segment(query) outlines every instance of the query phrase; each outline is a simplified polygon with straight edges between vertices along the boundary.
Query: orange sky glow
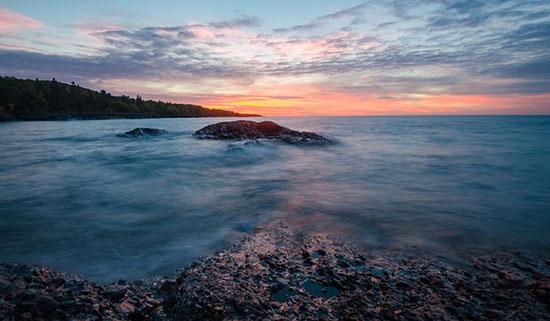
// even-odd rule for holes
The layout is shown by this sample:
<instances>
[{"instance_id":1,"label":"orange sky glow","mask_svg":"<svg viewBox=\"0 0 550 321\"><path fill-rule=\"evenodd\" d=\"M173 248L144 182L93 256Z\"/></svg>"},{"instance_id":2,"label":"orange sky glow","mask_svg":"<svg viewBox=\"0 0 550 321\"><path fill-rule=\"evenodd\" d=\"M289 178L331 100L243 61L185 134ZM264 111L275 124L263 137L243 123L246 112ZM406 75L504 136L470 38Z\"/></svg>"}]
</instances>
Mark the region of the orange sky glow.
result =
<instances>
[{"instance_id":1,"label":"orange sky glow","mask_svg":"<svg viewBox=\"0 0 550 321\"><path fill-rule=\"evenodd\" d=\"M327 93L307 97L284 99L276 99L259 96L237 96L224 99L207 99L197 102L208 108L232 110L243 113L252 113L267 116L349 116L372 115L418 115L441 114L461 114L465 115L476 114L512 114L535 113L545 114L550 113L550 108L538 107L547 105L550 100L550 94L529 95L493 96L465 95L450 95L430 96L422 95L418 97L402 98L379 98L373 97L365 98L339 93Z\"/></svg>"}]
</instances>

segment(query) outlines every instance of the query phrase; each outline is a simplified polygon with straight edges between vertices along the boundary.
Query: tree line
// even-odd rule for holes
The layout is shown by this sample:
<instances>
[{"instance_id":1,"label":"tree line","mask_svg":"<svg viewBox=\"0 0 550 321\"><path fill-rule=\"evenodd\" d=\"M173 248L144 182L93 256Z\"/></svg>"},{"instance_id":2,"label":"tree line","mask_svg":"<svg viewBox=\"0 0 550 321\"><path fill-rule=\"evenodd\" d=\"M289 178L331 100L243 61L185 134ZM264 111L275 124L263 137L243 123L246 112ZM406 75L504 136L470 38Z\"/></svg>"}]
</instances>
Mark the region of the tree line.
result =
<instances>
[{"instance_id":1,"label":"tree line","mask_svg":"<svg viewBox=\"0 0 550 321\"><path fill-rule=\"evenodd\" d=\"M230 111L210 109L190 104L179 104L149 100L144 100L139 95L134 98L127 96L113 96L104 90L98 91L83 88L73 82L69 84L56 81L54 77L51 81L41 80L19 79L8 76L0 77L0 120L46 120L79 119L137 118L164 118L187 117L232 117L255 116L248 114L240 114Z\"/></svg>"}]
</instances>

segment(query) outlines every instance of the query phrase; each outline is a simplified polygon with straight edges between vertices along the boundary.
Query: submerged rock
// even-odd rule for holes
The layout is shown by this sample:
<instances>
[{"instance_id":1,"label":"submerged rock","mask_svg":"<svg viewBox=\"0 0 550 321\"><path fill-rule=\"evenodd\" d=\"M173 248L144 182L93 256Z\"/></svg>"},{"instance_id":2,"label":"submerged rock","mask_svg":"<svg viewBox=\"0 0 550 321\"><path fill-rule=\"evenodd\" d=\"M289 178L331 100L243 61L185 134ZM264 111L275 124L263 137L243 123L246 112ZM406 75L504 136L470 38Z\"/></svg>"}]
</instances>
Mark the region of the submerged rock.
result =
<instances>
[{"instance_id":1,"label":"submerged rock","mask_svg":"<svg viewBox=\"0 0 550 321\"><path fill-rule=\"evenodd\" d=\"M136 128L123 134L117 135L120 137L133 137L152 136L158 136L163 134L167 132L166 131L158 129L150 128Z\"/></svg>"},{"instance_id":2,"label":"submerged rock","mask_svg":"<svg viewBox=\"0 0 550 321\"><path fill-rule=\"evenodd\" d=\"M324 137L314 133L296 131L279 125L270 121L257 122L238 120L240 121L222 122L207 126L195 132L194 136L199 138L208 139L224 139L243 140L268 139L280 141L291 144L325 144L331 142Z\"/></svg>"}]
</instances>

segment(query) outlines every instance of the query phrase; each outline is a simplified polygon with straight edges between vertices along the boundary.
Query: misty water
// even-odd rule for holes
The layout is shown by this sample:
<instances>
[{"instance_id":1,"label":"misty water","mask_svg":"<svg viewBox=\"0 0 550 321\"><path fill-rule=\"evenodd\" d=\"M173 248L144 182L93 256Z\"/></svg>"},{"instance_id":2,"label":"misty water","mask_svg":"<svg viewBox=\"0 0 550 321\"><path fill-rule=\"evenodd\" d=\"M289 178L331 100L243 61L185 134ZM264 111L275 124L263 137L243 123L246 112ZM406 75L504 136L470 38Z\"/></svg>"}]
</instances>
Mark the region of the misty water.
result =
<instances>
[{"instance_id":1,"label":"misty water","mask_svg":"<svg viewBox=\"0 0 550 321\"><path fill-rule=\"evenodd\" d=\"M326 232L364 249L401 248L455 258L468 251L516 248L537 253L548 253L550 247L550 117L540 116L486 117L349 117L327 118L270 118L280 124L298 130L314 131L336 141L332 146L305 147L266 142L232 142L194 139L192 133L206 125L230 119L168 119L37 122L9 122L0 124L0 257L2 262L13 261L46 265L101 281L144 278L170 273L200 257L227 247L263 222L280 219L299 230ZM147 138L123 138L116 135L137 127L150 127L168 130L167 135Z\"/></svg>"}]
</instances>

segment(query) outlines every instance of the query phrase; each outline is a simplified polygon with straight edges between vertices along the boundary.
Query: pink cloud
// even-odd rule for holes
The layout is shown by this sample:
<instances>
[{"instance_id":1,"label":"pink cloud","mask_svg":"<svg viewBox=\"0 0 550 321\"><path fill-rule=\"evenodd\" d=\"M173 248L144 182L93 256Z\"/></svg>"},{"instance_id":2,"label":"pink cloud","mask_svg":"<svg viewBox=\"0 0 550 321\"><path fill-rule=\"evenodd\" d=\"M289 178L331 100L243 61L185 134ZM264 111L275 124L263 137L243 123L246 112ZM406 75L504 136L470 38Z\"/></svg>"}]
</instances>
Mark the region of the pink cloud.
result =
<instances>
[{"instance_id":1,"label":"pink cloud","mask_svg":"<svg viewBox=\"0 0 550 321\"><path fill-rule=\"evenodd\" d=\"M76 29L78 33L84 36L88 36L97 33L108 31L118 30L121 28L119 25L108 23L91 22L87 23L84 23L76 25L75 26Z\"/></svg>"},{"instance_id":2,"label":"pink cloud","mask_svg":"<svg viewBox=\"0 0 550 321\"><path fill-rule=\"evenodd\" d=\"M200 39L206 39L213 38L216 36L214 32L208 28L202 25L196 24L188 27L188 30L192 32L194 36Z\"/></svg>"},{"instance_id":3,"label":"pink cloud","mask_svg":"<svg viewBox=\"0 0 550 321\"><path fill-rule=\"evenodd\" d=\"M299 55L306 58L325 58L333 55L348 54L372 49L380 45L378 42L373 39L350 32L338 32L315 39L304 39L283 37L273 38L266 38L264 43L268 47L272 48L277 55L284 57Z\"/></svg>"},{"instance_id":4,"label":"pink cloud","mask_svg":"<svg viewBox=\"0 0 550 321\"><path fill-rule=\"evenodd\" d=\"M98 47L102 47L106 45L103 37L99 36L102 32L118 30L122 27L118 25L110 23L98 22L85 23L79 24L74 26L76 32L80 35L86 39L86 41L90 42L94 44Z\"/></svg>"},{"instance_id":5,"label":"pink cloud","mask_svg":"<svg viewBox=\"0 0 550 321\"><path fill-rule=\"evenodd\" d=\"M0 33L19 31L21 30L38 28L42 26L42 23L33 19L33 18L20 14L16 12L5 9L0 8Z\"/></svg>"}]
</instances>

